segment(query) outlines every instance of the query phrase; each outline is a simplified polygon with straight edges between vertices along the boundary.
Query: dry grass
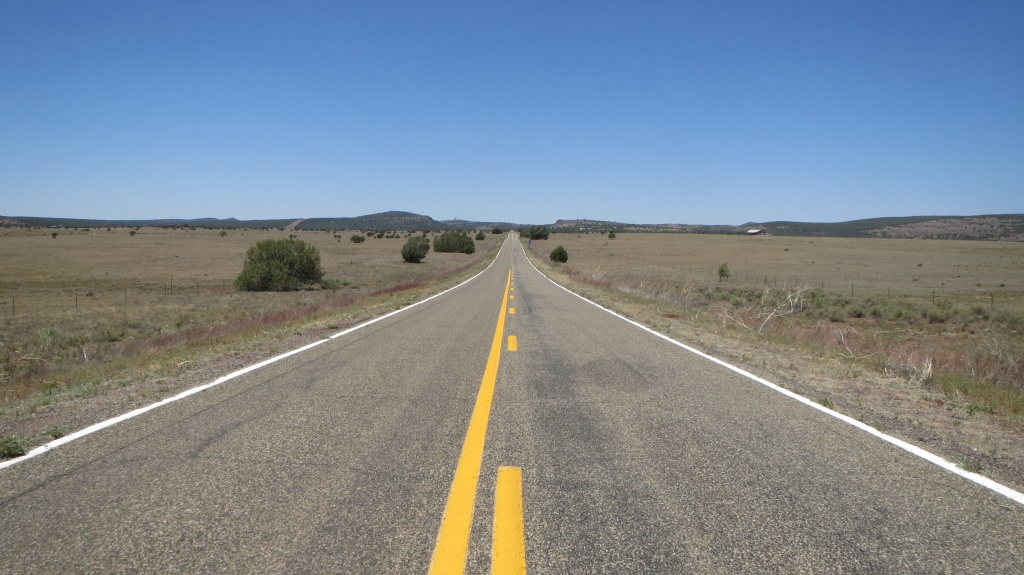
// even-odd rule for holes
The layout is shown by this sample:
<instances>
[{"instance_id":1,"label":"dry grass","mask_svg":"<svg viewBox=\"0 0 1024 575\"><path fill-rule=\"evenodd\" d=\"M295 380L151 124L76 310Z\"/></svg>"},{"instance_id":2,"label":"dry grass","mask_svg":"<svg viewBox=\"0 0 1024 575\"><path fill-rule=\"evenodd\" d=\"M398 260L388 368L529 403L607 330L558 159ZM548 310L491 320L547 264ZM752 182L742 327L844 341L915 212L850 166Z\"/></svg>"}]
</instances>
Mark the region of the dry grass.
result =
<instances>
[{"instance_id":1,"label":"dry grass","mask_svg":"<svg viewBox=\"0 0 1024 575\"><path fill-rule=\"evenodd\" d=\"M889 374L929 383L939 371L1024 391L1024 271L1024 243L949 241L764 237L658 234L620 234L615 240L597 234L559 234L536 246L564 245L571 257L562 271L584 282L672 305L680 317L698 318L700 314L756 333L806 343ZM1011 401L1001 404L1006 413L1024 416L1024 402ZM717 267L726 262L733 273L727 281L720 281Z\"/></svg>"},{"instance_id":2,"label":"dry grass","mask_svg":"<svg viewBox=\"0 0 1024 575\"><path fill-rule=\"evenodd\" d=\"M593 299L655 329L730 360L862 420L933 448L939 443L952 460L984 458L987 471L997 467L1005 480L1024 486L1024 276L1024 243L663 234L618 234L614 240L600 234L559 234L546 241L532 241L536 262L554 272L554 277ZM559 244L570 254L567 264L550 263L546 255ZM718 281L718 267L726 262L733 273L728 281Z\"/></svg>"},{"instance_id":3,"label":"dry grass","mask_svg":"<svg viewBox=\"0 0 1024 575\"><path fill-rule=\"evenodd\" d=\"M409 291L463 272L485 259L505 236L487 235L474 256L432 253L420 264L406 264L399 255L406 234L355 244L348 239L354 232L297 232L299 238L319 248L326 277L341 281L342 289L278 293L237 293L231 284L241 269L246 249L261 239L289 236L286 231L232 230L223 237L218 230L143 228L131 236L126 229L59 230L55 239L47 229L3 228L0 232L0 397L6 402L42 392L50 393L89 382L92 391L105 381L143 377L147 369L164 369L190 359L198 347L245 341L264 331L318 318L339 323L355 305L372 305L380 295Z\"/></svg>"}]
</instances>

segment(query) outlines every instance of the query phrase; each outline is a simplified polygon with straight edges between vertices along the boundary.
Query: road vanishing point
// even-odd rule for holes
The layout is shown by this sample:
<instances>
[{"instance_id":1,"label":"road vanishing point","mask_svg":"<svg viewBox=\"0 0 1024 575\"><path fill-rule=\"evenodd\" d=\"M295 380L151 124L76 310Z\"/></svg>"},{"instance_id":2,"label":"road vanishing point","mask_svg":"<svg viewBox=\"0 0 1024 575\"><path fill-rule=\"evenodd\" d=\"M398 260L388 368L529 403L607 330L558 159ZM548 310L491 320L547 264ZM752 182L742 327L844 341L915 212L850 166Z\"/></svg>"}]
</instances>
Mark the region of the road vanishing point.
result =
<instances>
[{"instance_id":1,"label":"road vanishing point","mask_svg":"<svg viewBox=\"0 0 1024 575\"><path fill-rule=\"evenodd\" d=\"M0 573L327 573L384 574L533 573L1024 573L1024 504L963 476L602 309L554 285L532 266L513 234L486 271L449 291L297 351L223 377L212 384L56 442L0 469Z\"/></svg>"}]
</instances>

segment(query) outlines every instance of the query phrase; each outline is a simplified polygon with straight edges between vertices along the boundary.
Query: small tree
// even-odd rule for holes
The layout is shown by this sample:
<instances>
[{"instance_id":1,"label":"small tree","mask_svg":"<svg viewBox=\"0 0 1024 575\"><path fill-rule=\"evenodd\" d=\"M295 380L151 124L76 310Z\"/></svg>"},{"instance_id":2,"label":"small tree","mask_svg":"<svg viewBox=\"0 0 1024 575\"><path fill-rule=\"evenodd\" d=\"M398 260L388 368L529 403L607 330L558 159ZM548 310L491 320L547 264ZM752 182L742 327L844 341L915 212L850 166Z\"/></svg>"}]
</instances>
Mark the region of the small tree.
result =
<instances>
[{"instance_id":1,"label":"small tree","mask_svg":"<svg viewBox=\"0 0 1024 575\"><path fill-rule=\"evenodd\" d=\"M325 274L321 266L319 250L299 239L289 239L270 239L261 241L248 249L242 271L235 281L236 287L242 291L289 291L320 282Z\"/></svg>"},{"instance_id":2,"label":"small tree","mask_svg":"<svg viewBox=\"0 0 1024 575\"><path fill-rule=\"evenodd\" d=\"M616 237L616 233L612 231L609 231L608 234L608 238L611 239L615 239Z\"/></svg>"},{"instance_id":3,"label":"small tree","mask_svg":"<svg viewBox=\"0 0 1024 575\"><path fill-rule=\"evenodd\" d=\"M727 263L722 263L718 269L718 274L720 282L729 279L731 272Z\"/></svg>"},{"instance_id":4,"label":"small tree","mask_svg":"<svg viewBox=\"0 0 1024 575\"><path fill-rule=\"evenodd\" d=\"M222 237L228 236L227 231L221 231L219 232L219 236Z\"/></svg>"},{"instance_id":5,"label":"small tree","mask_svg":"<svg viewBox=\"0 0 1024 575\"><path fill-rule=\"evenodd\" d=\"M568 258L567 252L562 246L558 246L551 252L549 257L553 261L563 263L567 262Z\"/></svg>"},{"instance_id":6,"label":"small tree","mask_svg":"<svg viewBox=\"0 0 1024 575\"><path fill-rule=\"evenodd\" d=\"M496 227L491 230L492 235L493 234L498 235L503 233L503 230L500 228Z\"/></svg>"},{"instance_id":7,"label":"small tree","mask_svg":"<svg viewBox=\"0 0 1024 575\"><path fill-rule=\"evenodd\" d=\"M453 252L471 254L475 252L475 243L465 232L449 230L434 238L434 243L433 248L435 252Z\"/></svg>"},{"instance_id":8,"label":"small tree","mask_svg":"<svg viewBox=\"0 0 1024 575\"><path fill-rule=\"evenodd\" d=\"M350 236L350 240L354 243L361 243L365 241L366 237L362 235L358 234L357 234Z\"/></svg>"},{"instance_id":9,"label":"small tree","mask_svg":"<svg viewBox=\"0 0 1024 575\"><path fill-rule=\"evenodd\" d=\"M546 240L549 236L549 232L545 226L531 226L522 233L523 237L530 239L542 239Z\"/></svg>"},{"instance_id":10,"label":"small tree","mask_svg":"<svg viewBox=\"0 0 1024 575\"><path fill-rule=\"evenodd\" d=\"M478 232L475 236L476 240L480 241L485 240L486 236L483 231L478 231Z\"/></svg>"},{"instance_id":11,"label":"small tree","mask_svg":"<svg viewBox=\"0 0 1024 575\"><path fill-rule=\"evenodd\" d=\"M419 236L415 236L408 239L401 251L401 255L406 262L413 263L417 263L421 262L430 250L430 242L426 238Z\"/></svg>"}]
</instances>

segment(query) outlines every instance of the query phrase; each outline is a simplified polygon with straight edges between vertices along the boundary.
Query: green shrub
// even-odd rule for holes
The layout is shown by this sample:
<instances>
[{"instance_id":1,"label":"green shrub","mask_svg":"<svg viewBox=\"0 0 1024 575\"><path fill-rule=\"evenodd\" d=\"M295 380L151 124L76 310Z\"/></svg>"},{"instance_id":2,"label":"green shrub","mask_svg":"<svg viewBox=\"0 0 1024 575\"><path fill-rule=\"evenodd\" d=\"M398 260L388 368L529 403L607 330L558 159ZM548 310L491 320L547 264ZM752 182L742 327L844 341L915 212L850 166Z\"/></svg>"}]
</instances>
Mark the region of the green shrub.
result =
<instances>
[{"instance_id":1,"label":"green shrub","mask_svg":"<svg viewBox=\"0 0 1024 575\"><path fill-rule=\"evenodd\" d=\"M18 457L26 454L30 442L30 438L20 435L13 434L0 437L0 458L7 458Z\"/></svg>"},{"instance_id":2,"label":"green shrub","mask_svg":"<svg viewBox=\"0 0 1024 575\"><path fill-rule=\"evenodd\" d=\"M361 243L365 241L365 236L359 234L355 234L350 237L350 240L354 243Z\"/></svg>"},{"instance_id":3,"label":"green shrub","mask_svg":"<svg viewBox=\"0 0 1024 575\"><path fill-rule=\"evenodd\" d=\"M442 252L471 254L475 252L475 243L465 232L450 230L443 233L439 236L435 237L433 248L435 252Z\"/></svg>"},{"instance_id":4,"label":"green shrub","mask_svg":"<svg viewBox=\"0 0 1024 575\"><path fill-rule=\"evenodd\" d=\"M503 230L500 228L496 227L491 230L492 235L493 234L498 235L503 233Z\"/></svg>"},{"instance_id":5,"label":"green shrub","mask_svg":"<svg viewBox=\"0 0 1024 575\"><path fill-rule=\"evenodd\" d=\"M731 272L727 263L724 263L719 266L718 270L719 282L729 279Z\"/></svg>"},{"instance_id":6,"label":"green shrub","mask_svg":"<svg viewBox=\"0 0 1024 575\"><path fill-rule=\"evenodd\" d=\"M562 246L558 246L551 252L549 257L553 261L563 263L567 262L568 258L567 252Z\"/></svg>"},{"instance_id":7,"label":"green shrub","mask_svg":"<svg viewBox=\"0 0 1024 575\"><path fill-rule=\"evenodd\" d=\"M483 231L480 231L476 234L475 239L479 241L483 240L487 237L486 236Z\"/></svg>"},{"instance_id":8,"label":"green shrub","mask_svg":"<svg viewBox=\"0 0 1024 575\"><path fill-rule=\"evenodd\" d=\"M401 251L401 255L406 262L413 263L420 263L430 250L430 243L426 238L419 236L408 238Z\"/></svg>"},{"instance_id":9,"label":"green shrub","mask_svg":"<svg viewBox=\"0 0 1024 575\"><path fill-rule=\"evenodd\" d=\"M324 271L321 266L319 250L299 239L270 239L261 241L248 249L243 269L234 283L240 291L283 291L296 290L319 282L323 279Z\"/></svg>"}]
</instances>

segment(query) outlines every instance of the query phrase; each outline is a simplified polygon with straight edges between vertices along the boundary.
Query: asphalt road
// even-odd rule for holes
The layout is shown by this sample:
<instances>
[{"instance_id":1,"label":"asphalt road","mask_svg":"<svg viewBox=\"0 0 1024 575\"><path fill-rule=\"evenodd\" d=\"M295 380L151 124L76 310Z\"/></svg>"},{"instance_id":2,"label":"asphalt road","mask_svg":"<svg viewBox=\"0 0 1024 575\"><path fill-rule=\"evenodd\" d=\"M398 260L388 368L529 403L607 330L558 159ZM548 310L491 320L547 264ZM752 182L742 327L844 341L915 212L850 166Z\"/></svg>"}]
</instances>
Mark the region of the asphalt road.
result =
<instances>
[{"instance_id":1,"label":"asphalt road","mask_svg":"<svg viewBox=\"0 0 1024 575\"><path fill-rule=\"evenodd\" d=\"M496 478L500 465L520 469L527 571L534 573L1024 573L1024 506L975 484L618 319L556 287L534 270L514 240L507 242L493 265L481 276L437 298L324 344L0 470L0 573L426 573L430 567L453 481L496 342L501 345L475 498L465 572L489 573ZM516 336L517 350L508 351L509 335Z\"/></svg>"}]
</instances>

